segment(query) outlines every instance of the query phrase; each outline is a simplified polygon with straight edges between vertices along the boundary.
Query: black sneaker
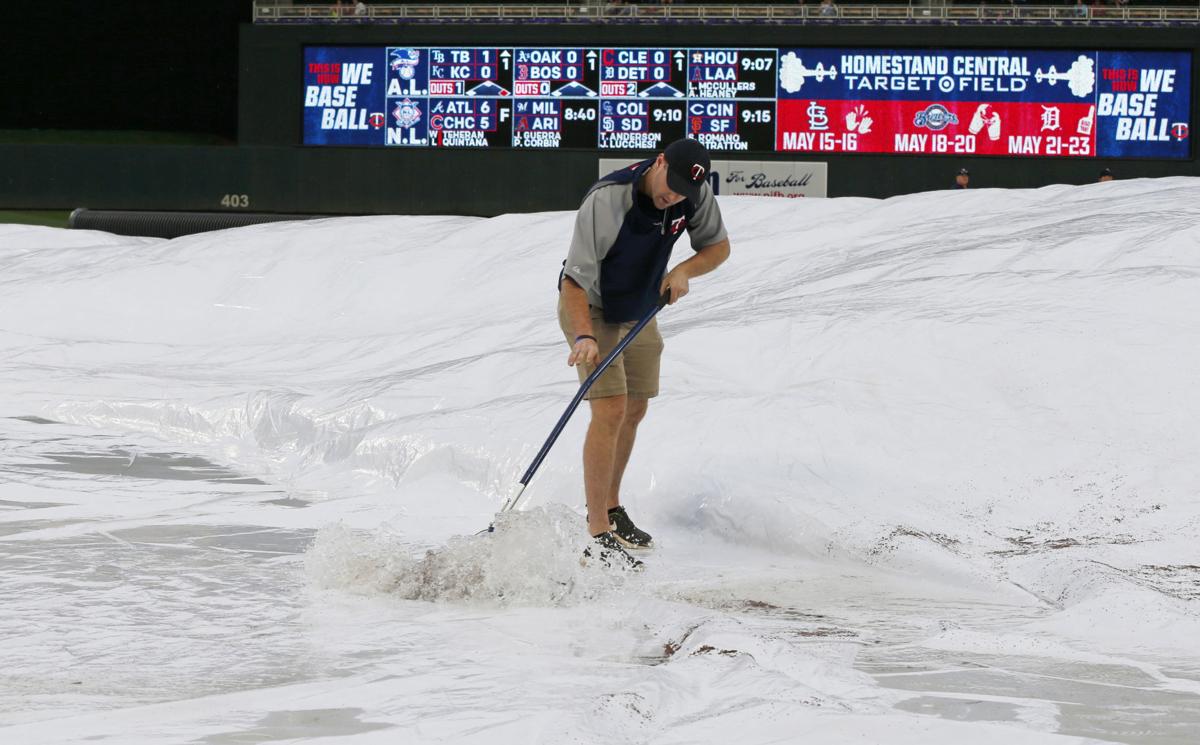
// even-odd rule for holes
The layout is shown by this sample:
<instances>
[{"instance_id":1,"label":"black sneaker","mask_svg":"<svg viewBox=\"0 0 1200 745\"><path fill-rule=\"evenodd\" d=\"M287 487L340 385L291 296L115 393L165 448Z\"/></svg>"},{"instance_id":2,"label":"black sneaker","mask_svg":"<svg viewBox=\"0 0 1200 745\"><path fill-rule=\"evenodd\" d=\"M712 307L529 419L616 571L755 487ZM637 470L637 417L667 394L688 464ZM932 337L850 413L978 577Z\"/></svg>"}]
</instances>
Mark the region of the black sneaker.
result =
<instances>
[{"instance_id":1,"label":"black sneaker","mask_svg":"<svg viewBox=\"0 0 1200 745\"><path fill-rule=\"evenodd\" d=\"M652 547L652 536L635 526L623 507L619 506L608 510L611 530L626 548L643 549Z\"/></svg>"},{"instance_id":2,"label":"black sneaker","mask_svg":"<svg viewBox=\"0 0 1200 745\"><path fill-rule=\"evenodd\" d=\"M583 555L585 560L592 558L594 549L601 563L610 568L622 568L630 570L640 570L644 568L644 562L632 556L625 550L616 536L610 531L592 537L592 545L585 548Z\"/></svg>"}]
</instances>

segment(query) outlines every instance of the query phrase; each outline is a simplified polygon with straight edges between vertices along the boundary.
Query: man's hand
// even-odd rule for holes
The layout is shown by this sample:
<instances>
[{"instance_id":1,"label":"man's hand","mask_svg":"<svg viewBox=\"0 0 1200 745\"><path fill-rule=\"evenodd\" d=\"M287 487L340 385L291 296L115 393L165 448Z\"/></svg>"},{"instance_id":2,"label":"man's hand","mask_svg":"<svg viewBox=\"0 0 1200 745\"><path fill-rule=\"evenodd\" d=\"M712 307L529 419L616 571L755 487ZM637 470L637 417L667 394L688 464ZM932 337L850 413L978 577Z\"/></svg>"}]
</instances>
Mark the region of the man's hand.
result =
<instances>
[{"instance_id":1,"label":"man's hand","mask_svg":"<svg viewBox=\"0 0 1200 745\"><path fill-rule=\"evenodd\" d=\"M560 288L570 328L574 329L576 337L568 359L568 365L573 366L579 363L584 363L594 365L598 364L600 358L598 344L595 340L589 313L589 307L586 293L573 278L567 276L562 281ZM585 336L590 338L579 338Z\"/></svg>"},{"instance_id":2,"label":"man's hand","mask_svg":"<svg viewBox=\"0 0 1200 745\"><path fill-rule=\"evenodd\" d=\"M669 297L668 304L673 304L686 295L689 291L689 278L686 272L680 270L679 266L669 272L664 278L661 284L659 296L669 293Z\"/></svg>"},{"instance_id":3,"label":"man's hand","mask_svg":"<svg viewBox=\"0 0 1200 745\"><path fill-rule=\"evenodd\" d=\"M587 339L579 339L574 345L568 360L568 365L573 366L578 363L583 363L594 366L597 365L600 359L598 343L594 340L589 338Z\"/></svg>"},{"instance_id":4,"label":"man's hand","mask_svg":"<svg viewBox=\"0 0 1200 745\"><path fill-rule=\"evenodd\" d=\"M727 238L717 243L699 249L696 254L674 267L664 278L660 287L660 296L668 293L668 303L673 304L688 293L690 279L702 276L713 270L726 260L730 253L730 245Z\"/></svg>"}]
</instances>

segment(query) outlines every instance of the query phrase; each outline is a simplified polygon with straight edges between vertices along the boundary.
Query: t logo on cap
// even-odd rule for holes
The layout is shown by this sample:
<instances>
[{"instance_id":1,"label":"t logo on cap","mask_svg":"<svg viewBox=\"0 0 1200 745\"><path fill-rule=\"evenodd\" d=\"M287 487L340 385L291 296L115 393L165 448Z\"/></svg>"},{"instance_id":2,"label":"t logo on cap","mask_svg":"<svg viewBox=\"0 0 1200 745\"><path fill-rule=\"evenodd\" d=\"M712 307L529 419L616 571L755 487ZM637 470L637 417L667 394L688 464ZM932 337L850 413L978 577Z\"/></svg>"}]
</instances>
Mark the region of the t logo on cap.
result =
<instances>
[{"instance_id":1,"label":"t logo on cap","mask_svg":"<svg viewBox=\"0 0 1200 745\"><path fill-rule=\"evenodd\" d=\"M699 200L706 176L710 169L711 161L707 149L695 139L683 138L672 143L663 151L667 162L667 182L670 189L695 203Z\"/></svg>"}]
</instances>

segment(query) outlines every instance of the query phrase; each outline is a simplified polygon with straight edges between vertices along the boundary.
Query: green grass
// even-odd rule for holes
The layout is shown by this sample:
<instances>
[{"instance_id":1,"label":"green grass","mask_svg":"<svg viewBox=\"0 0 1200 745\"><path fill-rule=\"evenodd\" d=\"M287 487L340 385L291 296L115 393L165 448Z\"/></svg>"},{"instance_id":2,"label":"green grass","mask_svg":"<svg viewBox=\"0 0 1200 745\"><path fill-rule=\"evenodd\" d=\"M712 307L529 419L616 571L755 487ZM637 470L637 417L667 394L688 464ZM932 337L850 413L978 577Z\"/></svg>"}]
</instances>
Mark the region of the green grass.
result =
<instances>
[{"instance_id":1,"label":"green grass","mask_svg":"<svg viewBox=\"0 0 1200 745\"><path fill-rule=\"evenodd\" d=\"M233 145L231 141L214 134L126 130L57 130L53 129L7 130L0 129L0 144L72 144L95 145Z\"/></svg>"},{"instance_id":2,"label":"green grass","mask_svg":"<svg viewBox=\"0 0 1200 745\"><path fill-rule=\"evenodd\" d=\"M0 223L37 225L62 228L67 228L70 211L58 210L14 210L6 211L0 210Z\"/></svg>"}]
</instances>

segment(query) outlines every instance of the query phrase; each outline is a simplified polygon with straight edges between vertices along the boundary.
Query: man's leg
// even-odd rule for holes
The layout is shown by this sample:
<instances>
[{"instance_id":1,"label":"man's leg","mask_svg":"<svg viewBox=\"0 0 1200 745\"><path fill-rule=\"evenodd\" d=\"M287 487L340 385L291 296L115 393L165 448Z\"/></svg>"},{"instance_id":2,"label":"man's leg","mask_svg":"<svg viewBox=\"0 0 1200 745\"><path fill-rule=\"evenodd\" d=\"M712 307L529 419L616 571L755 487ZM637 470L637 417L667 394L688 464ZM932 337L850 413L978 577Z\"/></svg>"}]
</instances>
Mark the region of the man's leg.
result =
<instances>
[{"instance_id":1,"label":"man's leg","mask_svg":"<svg viewBox=\"0 0 1200 745\"><path fill-rule=\"evenodd\" d=\"M595 536L611 529L607 512L609 495L612 487L618 442L626 414L627 396L619 395L590 400L591 418L584 445L584 474L589 534Z\"/></svg>"},{"instance_id":2,"label":"man's leg","mask_svg":"<svg viewBox=\"0 0 1200 745\"><path fill-rule=\"evenodd\" d=\"M611 509L619 506L620 485L636 439L636 430L646 414L648 406L648 399L629 399L626 404L624 417L621 424L616 443L612 479L606 503L606 509Z\"/></svg>"}]
</instances>

